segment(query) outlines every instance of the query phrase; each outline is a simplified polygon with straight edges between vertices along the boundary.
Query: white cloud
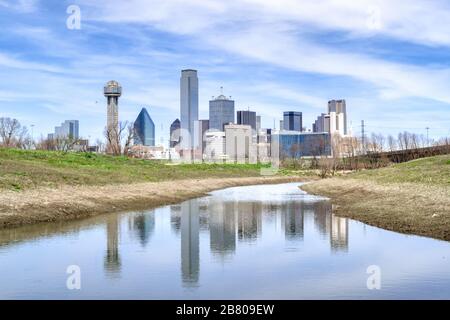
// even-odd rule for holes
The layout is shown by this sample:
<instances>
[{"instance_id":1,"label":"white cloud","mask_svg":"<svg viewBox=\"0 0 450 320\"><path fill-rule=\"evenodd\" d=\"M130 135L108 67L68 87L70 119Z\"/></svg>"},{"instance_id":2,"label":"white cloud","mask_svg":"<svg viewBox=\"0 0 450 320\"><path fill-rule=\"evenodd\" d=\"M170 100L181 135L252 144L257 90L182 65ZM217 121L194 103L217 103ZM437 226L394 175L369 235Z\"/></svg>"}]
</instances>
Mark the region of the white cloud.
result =
<instances>
[{"instance_id":1,"label":"white cloud","mask_svg":"<svg viewBox=\"0 0 450 320\"><path fill-rule=\"evenodd\" d=\"M28 13L33 12L37 9L38 1L39 0L0 0L0 7L4 7L12 10L24 13Z\"/></svg>"}]
</instances>

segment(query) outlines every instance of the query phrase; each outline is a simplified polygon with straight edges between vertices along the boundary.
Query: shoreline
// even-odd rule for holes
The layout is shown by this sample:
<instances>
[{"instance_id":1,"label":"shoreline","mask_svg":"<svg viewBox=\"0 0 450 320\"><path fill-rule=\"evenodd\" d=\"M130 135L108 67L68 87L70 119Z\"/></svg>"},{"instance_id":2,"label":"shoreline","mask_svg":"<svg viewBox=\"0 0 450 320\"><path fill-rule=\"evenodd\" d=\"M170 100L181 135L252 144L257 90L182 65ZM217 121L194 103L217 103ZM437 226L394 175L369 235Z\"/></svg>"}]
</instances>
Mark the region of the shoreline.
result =
<instances>
[{"instance_id":1,"label":"shoreline","mask_svg":"<svg viewBox=\"0 0 450 320\"><path fill-rule=\"evenodd\" d=\"M150 209L161 206L174 204L194 198L205 196L212 191L232 187L263 184L271 184L295 182L304 182L316 179L315 177L279 176L268 177L260 176L258 177L232 178L191 179L131 184L117 184L105 186L62 186L58 188L39 188L19 192L11 191L0 191L0 229L16 227L46 222L53 222L85 218L108 213Z\"/></svg>"},{"instance_id":2,"label":"shoreline","mask_svg":"<svg viewBox=\"0 0 450 320\"><path fill-rule=\"evenodd\" d=\"M384 184L371 181L364 181L352 178L330 178L302 185L300 189L313 195L325 196L330 199L333 205L333 213L341 217L353 219L378 228L411 235L423 236L446 241L450 241L450 189L445 187L412 183L400 183Z\"/></svg>"}]
</instances>

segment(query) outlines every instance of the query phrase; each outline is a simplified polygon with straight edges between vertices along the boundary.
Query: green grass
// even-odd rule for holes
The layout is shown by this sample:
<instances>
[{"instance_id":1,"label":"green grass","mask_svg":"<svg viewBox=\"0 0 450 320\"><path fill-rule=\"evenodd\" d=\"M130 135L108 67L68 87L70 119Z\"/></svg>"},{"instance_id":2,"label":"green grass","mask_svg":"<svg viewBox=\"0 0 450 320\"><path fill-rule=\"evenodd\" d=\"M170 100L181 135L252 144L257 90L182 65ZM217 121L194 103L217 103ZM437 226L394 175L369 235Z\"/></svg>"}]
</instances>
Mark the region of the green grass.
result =
<instances>
[{"instance_id":1,"label":"green grass","mask_svg":"<svg viewBox=\"0 0 450 320\"><path fill-rule=\"evenodd\" d=\"M450 186L450 155L445 155L443 156L439 156L420 159L404 163L394 165L385 168L373 170L367 170L349 175L346 177L353 178L373 180L380 183L415 183L433 185Z\"/></svg>"},{"instance_id":2,"label":"green grass","mask_svg":"<svg viewBox=\"0 0 450 320\"><path fill-rule=\"evenodd\" d=\"M268 167L268 165L256 164L187 164L173 165L162 161L135 159L124 157L116 157L91 153L68 153L49 151L35 151L0 148L0 190L13 190L17 191L39 187L56 187L60 185L94 185L121 184L141 182L155 182L168 180L206 178L239 177L246 177L259 176L261 167ZM284 176L293 172L282 170L278 173ZM295 173L298 175L306 173Z\"/></svg>"}]
</instances>

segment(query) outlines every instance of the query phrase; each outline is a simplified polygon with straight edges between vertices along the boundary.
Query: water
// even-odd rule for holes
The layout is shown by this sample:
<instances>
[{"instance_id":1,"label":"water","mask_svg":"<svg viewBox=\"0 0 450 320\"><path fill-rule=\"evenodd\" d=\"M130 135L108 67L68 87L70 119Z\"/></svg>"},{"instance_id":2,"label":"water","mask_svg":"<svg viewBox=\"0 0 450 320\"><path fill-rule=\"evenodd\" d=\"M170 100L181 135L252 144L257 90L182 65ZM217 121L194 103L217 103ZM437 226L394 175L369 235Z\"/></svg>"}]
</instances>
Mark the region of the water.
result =
<instances>
[{"instance_id":1,"label":"water","mask_svg":"<svg viewBox=\"0 0 450 320\"><path fill-rule=\"evenodd\" d=\"M362 223L331 215L331 204L325 199L308 195L298 189L298 183L291 184L254 186L232 188L214 192L209 196L147 211L104 215L78 221L36 225L0 231L0 299L50 299L101 299L106 298L135 299L362 299L450 298L450 243L421 237L404 235L368 226ZM66 272L68 265L78 265L81 271L81 290L68 290L66 284L68 276ZM377 265L381 272L381 290L367 289L367 267Z\"/></svg>"}]
</instances>

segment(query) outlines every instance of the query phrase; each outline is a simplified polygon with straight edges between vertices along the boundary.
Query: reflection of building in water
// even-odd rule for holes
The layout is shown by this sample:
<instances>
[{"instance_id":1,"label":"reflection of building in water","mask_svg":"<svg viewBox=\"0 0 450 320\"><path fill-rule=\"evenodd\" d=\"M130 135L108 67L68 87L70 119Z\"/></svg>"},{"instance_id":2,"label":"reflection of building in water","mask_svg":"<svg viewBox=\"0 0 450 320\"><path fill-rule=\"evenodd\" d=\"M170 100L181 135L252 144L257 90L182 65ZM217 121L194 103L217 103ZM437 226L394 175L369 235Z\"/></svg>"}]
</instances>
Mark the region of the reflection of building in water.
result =
<instances>
[{"instance_id":1,"label":"reflection of building in water","mask_svg":"<svg viewBox=\"0 0 450 320\"><path fill-rule=\"evenodd\" d=\"M199 213L198 200L195 199L181 203L181 257L182 279L185 284L194 284L198 281L199 273Z\"/></svg>"},{"instance_id":2,"label":"reflection of building in water","mask_svg":"<svg viewBox=\"0 0 450 320\"><path fill-rule=\"evenodd\" d=\"M314 203L314 223L316 228L320 234L324 239L328 239L331 231L331 203L327 201L323 201Z\"/></svg>"},{"instance_id":3,"label":"reflection of building in water","mask_svg":"<svg viewBox=\"0 0 450 320\"><path fill-rule=\"evenodd\" d=\"M283 221L284 218L285 238L291 240L303 239L304 233L304 216L302 202L294 201L285 204L281 206L282 213L281 217Z\"/></svg>"},{"instance_id":4,"label":"reflection of building in water","mask_svg":"<svg viewBox=\"0 0 450 320\"><path fill-rule=\"evenodd\" d=\"M348 251L348 219L339 217L332 215L331 218L331 230L330 237L331 247L333 251Z\"/></svg>"},{"instance_id":5,"label":"reflection of building in water","mask_svg":"<svg viewBox=\"0 0 450 320\"><path fill-rule=\"evenodd\" d=\"M107 220L106 226L107 236L107 248L104 265L107 271L113 273L119 272L121 264L120 260L119 249L119 230L120 224L118 215L111 215Z\"/></svg>"},{"instance_id":6,"label":"reflection of building in water","mask_svg":"<svg viewBox=\"0 0 450 320\"><path fill-rule=\"evenodd\" d=\"M211 202L209 208L209 214L210 246L212 254L218 254L223 257L234 252L236 247L236 224L234 208L234 202Z\"/></svg>"},{"instance_id":7,"label":"reflection of building in water","mask_svg":"<svg viewBox=\"0 0 450 320\"><path fill-rule=\"evenodd\" d=\"M245 241L252 241L256 240L261 233L262 225L262 208L260 203L246 202L238 202L238 239Z\"/></svg>"},{"instance_id":8,"label":"reflection of building in water","mask_svg":"<svg viewBox=\"0 0 450 320\"><path fill-rule=\"evenodd\" d=\"M173 231L177 234L179 234L181 229L181 206L179 205L174 205L170 206L170 217L171 227Z\"/></svg>"},{"instance_id":9,"label":"reflection of building in water","mask_svg":"<svg viewBox=\"0 0 450 320\"><path fill-rule=\"evenodd\" d=\"M155 227L155 214L154 210L148 212L137 214L130 217L130 227L135 233L135 234L140 241L142 246L145 247L154 231Z\"/></svg>"}]
</instances>

